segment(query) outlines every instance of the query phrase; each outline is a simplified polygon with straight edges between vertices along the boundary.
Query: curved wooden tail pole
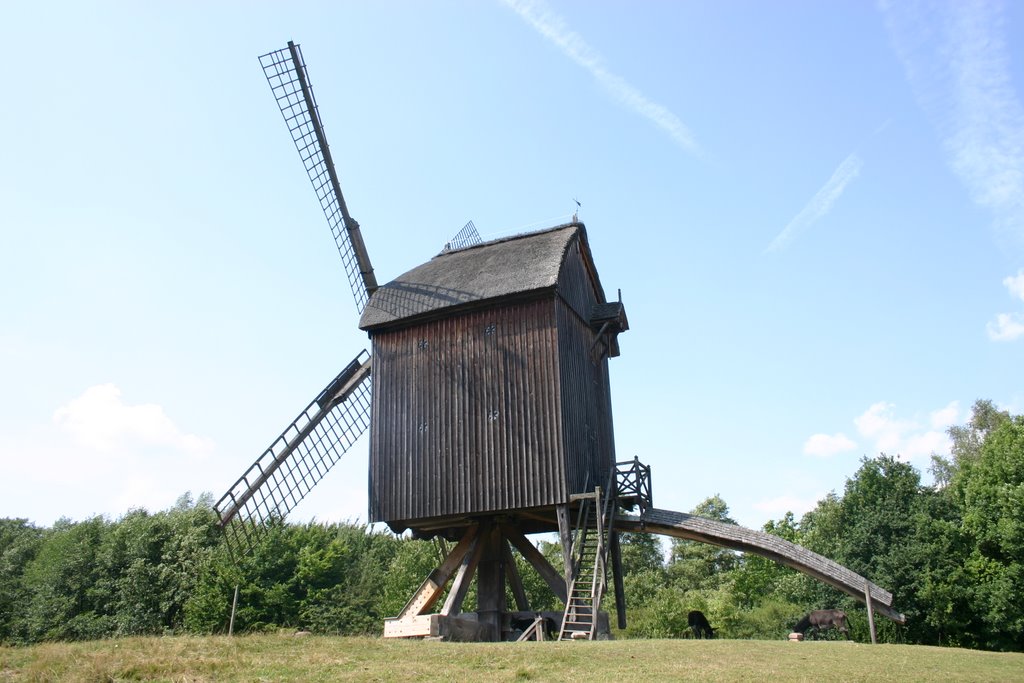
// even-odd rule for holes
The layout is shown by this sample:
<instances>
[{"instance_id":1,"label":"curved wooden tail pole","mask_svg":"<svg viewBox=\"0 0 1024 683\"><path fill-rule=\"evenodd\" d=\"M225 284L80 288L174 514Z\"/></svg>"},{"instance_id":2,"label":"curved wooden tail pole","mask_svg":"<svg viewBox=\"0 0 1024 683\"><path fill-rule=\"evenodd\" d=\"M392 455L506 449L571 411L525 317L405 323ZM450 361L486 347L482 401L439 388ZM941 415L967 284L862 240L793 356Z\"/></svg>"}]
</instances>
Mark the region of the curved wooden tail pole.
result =
<instances>
[{"instance_id":1,"label":"curved wooden tail pole","mask_svg":"<svg viewBox=\"0 0 1024 683\"><path fill-rule=\"evenodd\" d=\"M763 532L689 514L653 508L641 515L621 515L616 521L618 530L651 533L706 543L763 556L788 566L832 586L865 603L870 598L870 607L886 617L900 624L905 623L905 616L892 607L893 599L892 594L838 563L779 537Z\"/></svg>"}]
</instances>

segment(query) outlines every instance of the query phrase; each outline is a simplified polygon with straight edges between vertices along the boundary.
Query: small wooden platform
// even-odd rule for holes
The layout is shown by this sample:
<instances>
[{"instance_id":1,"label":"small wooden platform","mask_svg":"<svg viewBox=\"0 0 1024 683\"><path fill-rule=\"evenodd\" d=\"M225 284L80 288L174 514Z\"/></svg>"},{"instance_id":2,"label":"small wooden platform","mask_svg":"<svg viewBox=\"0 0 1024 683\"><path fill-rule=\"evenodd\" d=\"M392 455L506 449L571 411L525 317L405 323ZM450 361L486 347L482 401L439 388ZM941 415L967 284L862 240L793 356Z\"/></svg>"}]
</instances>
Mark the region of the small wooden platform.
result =
<instances>
[{"instance_id":1,"label":"small wooden platform","mask_svg":"<svg viewBox=\"0 0 1024 683\"><path fill-rule=\"evenodd\" d=\"M475 612L454 616L435 614L427 614L399 619L386 619L384 625L384 637L419 637L436 639L453 642L475 642L487 640L488 628L478 623Z\"/></svg>"}]
</instances>

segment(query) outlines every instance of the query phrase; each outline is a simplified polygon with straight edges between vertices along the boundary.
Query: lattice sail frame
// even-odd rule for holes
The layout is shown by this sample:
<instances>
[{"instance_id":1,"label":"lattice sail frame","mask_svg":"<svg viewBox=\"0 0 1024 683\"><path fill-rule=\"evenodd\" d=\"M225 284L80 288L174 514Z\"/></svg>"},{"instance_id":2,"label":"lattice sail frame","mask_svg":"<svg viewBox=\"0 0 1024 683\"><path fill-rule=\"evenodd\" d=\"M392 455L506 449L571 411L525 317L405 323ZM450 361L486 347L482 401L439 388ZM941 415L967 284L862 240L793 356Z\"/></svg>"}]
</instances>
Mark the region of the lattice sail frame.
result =
<instances>
[{"instance_id":1,"label":"lattice sail frame","mask_svg":"<svg viewBox=\"0 0 1024 683\"><path fill-rule=\"evenodd\" d=\"M370 420L370 362L368 352L362 351L316 398L247 470L214 506L231 553L236 559L250 553L266 534L270 523L284 518L327 473L366 430Z\"/></svg>"},{"instance_id":2,"label":"lattice sail frame","mask_svg":"<svg viewBox=\"0 0 1024 683\"><path fill-rule=\"evenodd\" d=\"M320 119L318 109L299 46L289 41L288 47L260 56L260 63L321 206L341 255L359 312L364 309L369 295L378 287L357 222L349 214L340 186Z\"/></svg>"},{"instance_id":3,"label":"lattice sail frame","mask_svg":"<svg viewBox=\"0 0 1024 683\"><path fill-rule=\"evenodd\" d=\"M482 239L479 234L472 220L471 220L445 245L443 252L453 251L462 249L482 243Z\"/></svg>"}]
</instances>

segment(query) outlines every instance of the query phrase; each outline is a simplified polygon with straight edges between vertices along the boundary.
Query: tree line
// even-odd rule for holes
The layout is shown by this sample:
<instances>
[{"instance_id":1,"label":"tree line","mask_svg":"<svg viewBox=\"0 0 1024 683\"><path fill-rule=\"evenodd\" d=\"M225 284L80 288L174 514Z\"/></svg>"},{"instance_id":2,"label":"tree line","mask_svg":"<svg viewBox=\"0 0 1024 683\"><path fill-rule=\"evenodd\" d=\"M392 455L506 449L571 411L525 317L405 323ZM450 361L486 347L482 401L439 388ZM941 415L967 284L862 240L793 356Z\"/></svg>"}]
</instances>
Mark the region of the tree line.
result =
<instances>
[{"instance_id":1,"label":"tree line","mask_svg":"<svg viewBox=\"0 0 1024 683\"><path fill-rule=\"evenodd\" d=\"M436 543L406 539L351 523L274 523L253 553L235 563L223 542L209 496L184 496L170 509L154 513L133 509L118 519L61 520L46 529L20 519L0 519L0 644L177 633L211 634L227 632L235 586L240 587L235 632L301 628L324 634L380 634L383 619L395 615L440 559L443 549ZM798 520L792 513L766 524L763 529L831 558L893 592L895 606L908 616L905 626L878 619L879 641L1024 651L1024 419L979 400L967 425L950 428L953 449L948 457L933 456L931 485L909 464L887 454L863 459L840 493L831 493ZM842 593L772 561L700 543L672 539L668 547L647 533L622 535L623 572L629 625L618 637L687 637L687 612L697 608L706 614L721 638L784 638L801 615L812 609L835 607L847 610L855 638L867 640L867 621L863 606ZM562 606L518 553L514 554L532 609L557 609ZM726 501L713 495L691 512L730 522ZM559 568L562 554L555 542L540 541L539 548ZM604 604L612 612L615 598L610 590Z\"/></svg>"}]
</instances>

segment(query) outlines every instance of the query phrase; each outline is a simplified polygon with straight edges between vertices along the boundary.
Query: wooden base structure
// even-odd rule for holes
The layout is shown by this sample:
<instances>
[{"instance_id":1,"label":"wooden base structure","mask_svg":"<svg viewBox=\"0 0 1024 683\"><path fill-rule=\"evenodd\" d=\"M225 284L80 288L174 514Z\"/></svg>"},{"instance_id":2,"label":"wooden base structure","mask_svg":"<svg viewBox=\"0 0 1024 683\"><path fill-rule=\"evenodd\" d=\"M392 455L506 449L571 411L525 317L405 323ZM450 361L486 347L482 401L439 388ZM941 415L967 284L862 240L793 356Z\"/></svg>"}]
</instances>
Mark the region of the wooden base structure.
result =
<instances>
[{"instance_id":1,"label":"wooden base structure","mask_svg":"<svg viewBox=\"0 0 1024 683\"><path fill-rule=\"evenodd\" d=\"M493 516L470 521L457 545L426 579L396 618L385 620L384 637L433 637L454 640L511 640L522 631L541 640L543 628L559 631L559 639L598 638L609 634L608 615L599 609L604 592L607 562L612 566L619 628L625 628L625 598L621 580L621 551L617 537L620 531L650 533L711 544L767 557L834 587L866 603L873 643L875 639L874 616L876 612L898 623L905 623L905 616L894 608L892 594L843 566L777 536L689 514L657 509L650 506L649 470L636 461L619 470L613 489L618 495L603 506L601 487L596 487L593 494L573 494L568 504L516 516ZM566 607L563 614L531 611L511 550L517 549ZM565 573L558 572L525 536L523 529L559 531ZM477 581L477 604L475 612L463 613L463 604L474 576ZM425 539L446 529L446 537L461 527L439 526L419 530ZM429 613L452 582L439 614ZM515 600L515 612L506 606L506 585ZM570 505L576 505L576 523L572 526ZM639 514L624 513L637 506ZM638 483L630 484L632 474Z\"/></svg>"},{"instance_id":2,"label":"wooden base structure","mask_svg":"<svg viewBox=\"0 0 1024 683\"><path fill-rule=\"evenodd\" d=\"M523 628L548 626L558 629L561 613L531 611L512 553L513 546L538 573L563 604L567 598L565 577L556 570L517 527L497 520L484 519L466 529L461 539L444 560L424 581L396 618L384 620L384 637L430 637L448 640L472 640L491 641L508 640L522 622ZM475 612L463 613L463 604L474 576L477 581L477 603ZM506 584L514 597L516 610L510 612L506 603ZM447 596L439 612L430 613L447 589Z\"/></svg>"}]
</instances>

